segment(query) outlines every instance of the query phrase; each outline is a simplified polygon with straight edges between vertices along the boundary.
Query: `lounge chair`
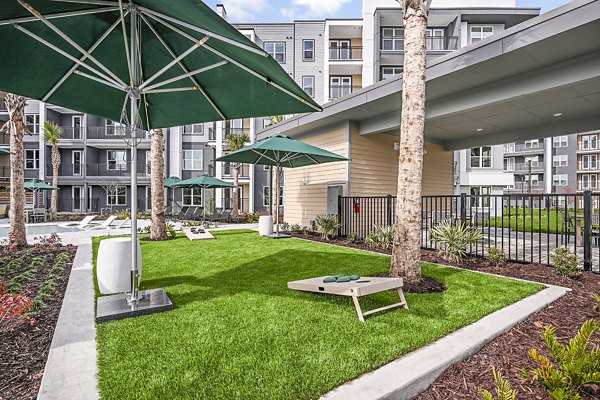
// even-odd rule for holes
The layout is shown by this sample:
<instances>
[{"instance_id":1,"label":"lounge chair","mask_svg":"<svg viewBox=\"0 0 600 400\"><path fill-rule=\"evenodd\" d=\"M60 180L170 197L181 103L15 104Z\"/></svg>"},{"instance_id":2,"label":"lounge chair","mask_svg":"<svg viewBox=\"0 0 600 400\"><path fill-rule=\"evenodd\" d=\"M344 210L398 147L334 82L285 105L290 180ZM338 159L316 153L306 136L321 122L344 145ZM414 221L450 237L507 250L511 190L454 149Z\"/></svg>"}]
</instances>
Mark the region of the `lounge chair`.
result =
<instances>
[{"instance_id":1,"label":"lounge chair","mask_svg":"<svg viewBox=\"0 0 600 400\"><path fill-rule=\"evenodd\" d=\"M196 207L189 217L190 220L192 220L196 221L201 220L203 211L203 208L201 207Z\"/></svg>"},{"instance_id":2,"label":"lounge chair","mask_svg":"<svg viewBox=\"0 0 600 400\"><path fill-rule=\"evenodd\" d=\"M78 222L75 221L71 222L64 223L59 225L61 227L77 227L81 229L83 229L87 228L96 217L95 215L90 215L88 216L87 216L82 220Z\"/></svg>"},{"instance_id":3,"label":"lounge chair","mask_svg":"<svg viewBox=\"0 0 600 400\"><path fill-rule=\"evenodd\" d=\"M231 209L228 209L224 210L220 217L217 220L217 222L230 222L231 218Z\"/></svg>"},{"instance_id":4,"label":"lounge chair","mask_svg":"<svg viewBox=\"0 0 600 400\"><path fill-rule=\"evenodd\" d=\"M93 230L109 229L110 225L118 218L115 216L109 216L107 219L100 224L96 224L92 225L92 224L89 225L84 229Z\"/></svg>"},{"instance_id":5,"label":"lounge chair","mask_svg":"<svg viewBox=\"0 0 600 400\"><path fill-rule=\"evenodd\" d=\"M213 222L218 221L221 215L222 211L220 208L217 208L212 214L207 216L206 219L208 221Z\"/></svg>"},{"instance_id":6,"label":"lounge chair","mask_svg":"<svg viewBox=\"0 0 600 400\"><path fill-rule=\"evenodd\" d=\"M182 221L189 218L188 217L192 211L192 207L184 207L186 208L182 208L178 216L178 219Z\"/></svg>"}]
</instances>

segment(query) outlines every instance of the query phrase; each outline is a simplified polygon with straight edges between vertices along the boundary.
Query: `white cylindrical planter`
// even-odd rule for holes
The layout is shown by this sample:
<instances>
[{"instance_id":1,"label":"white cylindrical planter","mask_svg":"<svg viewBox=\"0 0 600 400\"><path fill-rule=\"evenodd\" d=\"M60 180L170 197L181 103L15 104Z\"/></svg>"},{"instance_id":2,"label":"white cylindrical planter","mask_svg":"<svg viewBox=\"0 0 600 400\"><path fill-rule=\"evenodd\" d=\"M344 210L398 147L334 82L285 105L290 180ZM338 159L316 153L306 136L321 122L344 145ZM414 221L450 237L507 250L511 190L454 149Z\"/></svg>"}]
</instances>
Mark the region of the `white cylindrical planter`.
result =
<instances>
[{"instance_id":1,"label":"white cylindrical planter","mask_svg":"<svg viewBox=\"0 0 600 400\"><path fill-rule=\"evenodd\" d=\"M98 286L101 294L113 294L127 292L131 290L130 278L131 276L131 238L114 238L102 240L99 247L96 266ZM140 284L142 275L142 260L140 244L138 240L137 245L137 262L139 274L138 285Z\"/></svg>"},{"instance_id":2,"label":"white cylindrical planter","mask_svg":"<svg viewBox=\"0 0 600 400\"><path fill-rule=\"evenodd\" d=\"M268 215L270 216L260 216L259 219L259 234L262 236L272 236L273 232L273 220L272 216Z\"/></svg>"}]
</instances>

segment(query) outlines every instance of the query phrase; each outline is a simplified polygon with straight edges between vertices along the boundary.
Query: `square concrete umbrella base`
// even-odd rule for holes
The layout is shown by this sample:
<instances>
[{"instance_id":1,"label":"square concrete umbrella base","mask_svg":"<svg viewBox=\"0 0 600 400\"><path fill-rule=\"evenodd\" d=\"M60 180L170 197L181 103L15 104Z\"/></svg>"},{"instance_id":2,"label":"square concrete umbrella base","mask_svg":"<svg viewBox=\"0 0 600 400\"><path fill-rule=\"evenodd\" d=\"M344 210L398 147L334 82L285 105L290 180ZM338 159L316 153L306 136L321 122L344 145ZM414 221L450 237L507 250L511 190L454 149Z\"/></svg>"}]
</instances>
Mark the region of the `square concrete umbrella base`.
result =
<instances>
[{"instance_id":1,"label":"square concrete umbrella base","mask_svg":"<svg viewBox=\"0 0 600 400\"><path fill-rule=\"evenodd\" d=\"M291 235L283 234L278 234L274 233L271 235L264 236L273 239L284 239L293 237Z\"/></svg>"},{"instance_id":2,"label":"square concrete umbrella base","mask_svg":"<svg viewBox=\"0 0 600 400\"><path fill-rule=\"evenodd\" d=\"M140 299L136 304L130 305L127 301L129 294L125 293L102 297L97 298L96 323L100 323L134 317L146 315L168 311L173 309L173 305L163 288L152 289L139 292Z\"/></svg>"}]
</instances>

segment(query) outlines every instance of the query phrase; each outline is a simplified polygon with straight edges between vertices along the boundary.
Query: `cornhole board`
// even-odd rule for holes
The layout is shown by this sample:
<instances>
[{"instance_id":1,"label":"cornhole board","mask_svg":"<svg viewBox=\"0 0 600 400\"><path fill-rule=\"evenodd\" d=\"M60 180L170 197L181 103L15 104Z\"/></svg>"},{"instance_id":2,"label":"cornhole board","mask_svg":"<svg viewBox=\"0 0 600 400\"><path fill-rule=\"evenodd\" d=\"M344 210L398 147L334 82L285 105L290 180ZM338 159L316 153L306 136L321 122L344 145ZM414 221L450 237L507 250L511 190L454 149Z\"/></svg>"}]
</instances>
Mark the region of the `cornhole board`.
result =
<instances>
[{"instance_id":1,"label":"cornhole board","mask_svg":"<svg viewBox=\"0 0 600 400\"><path fill-rule=\"evenodd\" d=\"M188 239L192 241L203 240L212 240L216 238L208 231L206 229L204 233L192 233L190 228L183 228L183 231Z\"/></svg>"},{"instance_id":2,"label":"cornhole board","mask_svg":"<svg viewBox=\"0 0 600 400\"><path fill-rule=\"evenodd\" d=\"M366 277L361 277L360 280L340 283L324 283L325 276L320 277L288 282L288 288L294 290L318 293L322 293L352 297L359 321L364 322L364 317L379 312L402 306L403 308L409 309L403 291L403 282L402 278ZM360 306L359 297L381 292L387 290L395 290L399 293L400 302L364 312Z\"/></svg>"}]
</instances>

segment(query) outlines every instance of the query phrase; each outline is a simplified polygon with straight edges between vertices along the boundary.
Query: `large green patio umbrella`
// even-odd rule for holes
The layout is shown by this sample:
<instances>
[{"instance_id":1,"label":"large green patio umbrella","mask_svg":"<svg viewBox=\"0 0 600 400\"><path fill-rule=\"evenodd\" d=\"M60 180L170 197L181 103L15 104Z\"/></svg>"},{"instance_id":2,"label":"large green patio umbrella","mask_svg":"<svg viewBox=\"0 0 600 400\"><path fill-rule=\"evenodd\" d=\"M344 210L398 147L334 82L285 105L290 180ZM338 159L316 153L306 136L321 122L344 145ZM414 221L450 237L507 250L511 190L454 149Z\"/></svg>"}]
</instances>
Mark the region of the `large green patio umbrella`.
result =
<instances>
[{"instance_id":1,"label":"large green patio umbrella","mask_svg":"<svg viewBox=\"0 0 600 400\"><path fill-rule=\"evenodd\" d=\"M290 168L294 168L325 163L343 161L347 161L350 159L317 147L307 144L284 135L274 135L219 158L215 161L226 162L234 162ZM275 199L276 205L276 215L279 216L279 198ZM275 236L279 237L279 221L276 221L276 232Z\"/></svg>"},{"instance_id":2,"label":"large green patio umbrella","mask_svg":"<svg viewBox=\"0 0 600 400\"><path fill-rule=\"evenodd\" d=\"M204 175L186 180L184 180L174 184L174 187L189 188L202 188L203 218L202 223L204 223L206 215L205 194L205 189L228 188L235 188L235 185L232 184L211 176L205 173Z\"/></svg>"},{"instance_id":3,"label":"large green patio umbrella","mask_svg":"<svg viewBox=\"0 0 600 400\"><path fill-rule=\"evenodd\" d=\"M122 123L131 148L131 163L135 166L139 131L220 120L309 112L321 109L268 54L239 32L199 0L164 1L158 0L30 0L29 4L21 0L3 0L0 9L0 51L3 61L0 65L0 90L14 93ZM132 242L131 293L129 303L137 303L137 174L131 174L131 230Z\"/></svg>"}]
</instances>

